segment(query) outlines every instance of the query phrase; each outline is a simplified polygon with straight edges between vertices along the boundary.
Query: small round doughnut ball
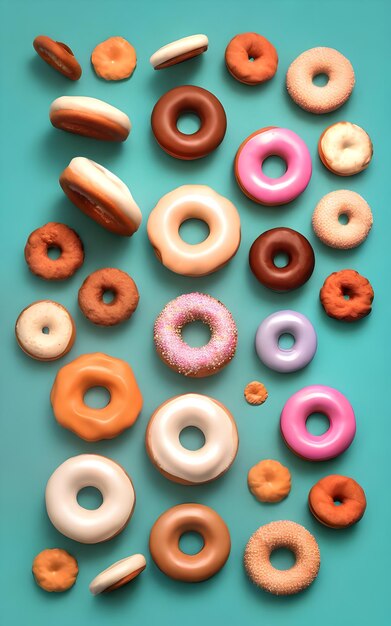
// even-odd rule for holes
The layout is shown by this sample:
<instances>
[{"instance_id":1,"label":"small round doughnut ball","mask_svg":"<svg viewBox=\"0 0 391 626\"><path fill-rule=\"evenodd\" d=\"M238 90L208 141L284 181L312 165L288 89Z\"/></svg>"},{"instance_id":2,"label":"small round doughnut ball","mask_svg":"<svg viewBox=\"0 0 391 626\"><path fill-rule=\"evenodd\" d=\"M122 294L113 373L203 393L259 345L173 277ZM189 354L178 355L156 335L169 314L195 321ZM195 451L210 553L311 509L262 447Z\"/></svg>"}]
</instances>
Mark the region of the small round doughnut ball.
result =
<instances>
[{"instance_id":1,"label":"small round doughnut ball","mask_svg":"<svg viewBox=\"0 0 391 626\"><path fill-rule=\"evenodd\" d=\"M63 549L53 548L55 549L45 549L36 556L33 562L32 570L36 583L43 589L48 592L62 592L67 590L73 586L76 580L78 573L78 565L76 559Z\"/></svg>"},{"instance_id":2,"label":"small round doughnut ball","mask_svg":"<svg viewBox=\"0 0 391 626\"><path fill-rule=\"evenodd\" d=\"M373 218L371 208L361 195L355 192L347 190L338 190L327 194L322 198L315 208L312 218L312 224L315 233L323 243L333 248L342 249L349 249L354 248L361 244L367 237L371 229L373 222ZM347 223L345 224L339 222L340 216L346 216Z\"/></svg>"},{"instance_id":3,"label":"small round doughnut ball","mask_svg":"<svg viewBox=\"0 0 391 626\"><path fill-rule=\"evenodd\" d=\"M308 500L310 511L319 522L331 528L338 529L348 527L356 523L363 517L366 507L366 500L365 493L361 486L352 478L340 475L329 475L318 481L310 490Z\"/></svg>"},{"instance_id":4,"label":"small round doughnut ball","mask_svg":"<svg viewBox=\"0 0 391 626\"><path fill-rule=\"evenodd\" d=\"M247 384L244 390L244 395L246 402L252 405L261 405L267 400L268 396L268 392L264 384L258 381L252 381Z\"/></svg>"},{"instance_id":5,"label":"small round doughnut ball","mask_svg":"<svg viewBox=\"0 0 391 626\"><path fill-rule=\"evenodd\" d=\"M26 261L31 272L44 279L49 280L64 280L72 276L84 262L84 249L81 239L75 231L64 224L54 222L50 222L31 233L27 241L24 252ZM49 249L58 248L60 252L59 258L54 259L49 257Z\"/></svg>"},{"instance_id":6,"label":"small round doughnut ball","mask_svg":"<svg viewBox=\"0 0 391 626\"><path fill-rule=\"evenodd\" d=\"M264 37L258 33L250 32L235 35L235 37L229 42L225 52L225 58L227 69L235 79L248 85L254 85L268 81L274 76L277 70L278 60L278 55L274 46Z\"/></svg>"},{"instance_id":7,"label":"small round doughnut ball","mask_svg":"<svg viewBox=\"0 0 391 626\"><path fill-rule=\"evenodd\" d=\"M343 121L332 125L325 129L320 138L318 144L318 150L319 156L324 166L333 173L340 176L349 176L357 174L367 168L371 161L373 154L373 147L371 139L364 129L357 125L350 122Z\"/></svg>"},{"instance_id":8,"label":"small round doughnut ball","mask_svg":"<svg viewBox=\"0 0 391 626\"><path fill-rule=\"evenodd\" d=\"M97 75L107 81L116 81L128 78L133 74L137 63L136 52L133 46L125 39L121 37L111 37L96 46L91 55L91 62Z\"/></svg>"},{"instance_id":9,"label":"small round doughnut ball","mask_svg":"<svg viewBox=\"0 0 391 626\"><path fill-rule=\"evenodd\" d=\"M138 306L139 298L139 293L136 285L132 278L125 272L115 268L104 268L94 272L85 279L79 291L78 300L80 308L84 315L92 322L97 325L104 326L112 326L120 323L130 318ZM112 292L114 298L109 302L104 302L104 294L108 292Z\"/></svg>"},{"instance_id":10,"label":"small round doughnut ball","mask_svg":"<svg viewBox=\"0 0 391 626\"><path fill-rule=\"evenodd\" d=\"M338 320L349 322L357 321L371 313L374 296L374 292L369 280L354 270L346 269L333 273L327 277L320 291L320 297L321 303L327 315Z\"/></svg>"},{"instance_id":11,"label":"small round doughnut ball","mask_svg":"<svg viewBox=\"0 0 391 626\"><path fill-rule=\"evenodd\" d=\"M248 486L251 492L259 501L272 503L281 501L289 494L291 487L291 476L289 470L276 460L262 460L250 469L248 473Z\"/></svg>"}]
</instances>

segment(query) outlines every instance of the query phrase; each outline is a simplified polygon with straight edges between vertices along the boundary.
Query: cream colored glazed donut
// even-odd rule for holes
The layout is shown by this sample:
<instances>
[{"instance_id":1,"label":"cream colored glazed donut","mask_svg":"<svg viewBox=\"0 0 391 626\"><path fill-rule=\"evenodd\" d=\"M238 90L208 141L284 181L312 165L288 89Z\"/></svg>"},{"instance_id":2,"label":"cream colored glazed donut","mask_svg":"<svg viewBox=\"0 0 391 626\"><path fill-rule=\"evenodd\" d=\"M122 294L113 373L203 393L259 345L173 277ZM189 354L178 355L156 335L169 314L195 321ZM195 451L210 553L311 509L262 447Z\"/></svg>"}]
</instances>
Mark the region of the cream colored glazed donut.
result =
<instances>
[{"instance_id":1,"label":"cream colored glazed donut","mask_svg":"<svg viewBox=\"0 0 391 626\"><path fill-rule=\"evenodd\" d=\"M148 236L157 256L164 266L179 274L189 276L203 276L211 273L223 266L234 256L239 246L241 235L239 214L232 202L205 185L185 185L175 189L162 197L150 214L147 226ZM210 232L207 238L199 244L189 244L180 237L179 228L184 221L195 218L203 221L208 225Z\"/></svg>"},{"instance_id":2,"label":"cream colored glazed donut","mask_svg":"<svg viewBox=\"0 0 391 626\"><path fill-rule=\"evenodd\" d=\"M135 493L131 480L122 467L111 459L99 455L89 454L83 454L68 459L55 470L48 481L45 494L47 514L55 528L65 536L82 543L93 544L108 540L121 532L127 524L132 516L135 504ZM103 499L101 506L94 510L85 509L77 502L77 493L85 487L94 487L100 491Z\"/></svg>"},{"instance_id":3,"label":"cream colored glazed donut","mask_svg":"<svg viewBox=\"0 0 391 626\"><path fill-rule=\"evenodd\" d=\"M123 586L139 575L146 568L146 562L145 557L141 554L136 554L118 561L106 569L93 579L89 586L90 591L93 595L97 595L103 592L110 592Z\"/></svg>"},{"instance_id":4,"label":"cream colored glazed donut","mask_svg":"<svg viewBox=\"0 0 391 626\"><path fill-rule=\"evenodd\" d=\"M203 34L197 34L179 39L164 46L159 49L151 56L150 61L151 64L155 70L163 69L172 65L182 62L199 55L206 51L208 47L208 37Z\"/></svg>"},{"instance_id":5,"label":"cream colored glazed donut","mask_svg":"<svg viewBox=\"0 0 391 626\"><path fill-rule=\"evenodd\" d=\"M350 176L358 173L367 168L372 158L373 152L373 148L371 140L367 133L359 126L350 122L343 121L334 124L325 129L319 140L318 147L319 156L325 167L335 174L342 176Z\"/></svg>"},{"instance_id":6,"label":"cream colored glazed donut","mask_svg":"<svg viewBox=\"0 0 391 626\"><path fill-rule=\"evenodd\" d=\"M348 249L356 247L362 243L368 235L372 226L373 220L371 208L361 195L355 192L347 190L338 190L327 194L320 201L314 211L312 218L312 223L315 234L320 238L323 243L333 248ZM348 220L346 224L340 224L339 217L345 214Z\"/></svg>"},{"instance_id":7,"label":"cream colored glazed donut","mask_svg":"<svg viewBox=\"0 0 391 626\"><path fill-rule=\"evenodd\" d=\"M72 348L76 334L76 328L72 317L65 307L55 302L48 300L41 300L33 303L24 309L20 314L16 322L15 331L17 341L22 350L29 356L35 359L43 361L51 361L62 357Z\"/></svg>"},{"instance_id":8,"label":"cream colored glazed donut","mask_svg":"<svg viewBox=\"0 0 391 626\"><path fill-rule=\"evenodd\" d=\"M202 484L214 480L227 471L235 459L239 443L237 428L234 418L224 405L205 395L191 393L174 397L159 406L152 416L148 425L146 433L146 448L152 462L163 475L172 481L190 485ZM198 428L203 434L205 438L205 444L198 450L188 450L182 446L179 437L181 431L190 426Z\"/></svg>"}]
</instances>

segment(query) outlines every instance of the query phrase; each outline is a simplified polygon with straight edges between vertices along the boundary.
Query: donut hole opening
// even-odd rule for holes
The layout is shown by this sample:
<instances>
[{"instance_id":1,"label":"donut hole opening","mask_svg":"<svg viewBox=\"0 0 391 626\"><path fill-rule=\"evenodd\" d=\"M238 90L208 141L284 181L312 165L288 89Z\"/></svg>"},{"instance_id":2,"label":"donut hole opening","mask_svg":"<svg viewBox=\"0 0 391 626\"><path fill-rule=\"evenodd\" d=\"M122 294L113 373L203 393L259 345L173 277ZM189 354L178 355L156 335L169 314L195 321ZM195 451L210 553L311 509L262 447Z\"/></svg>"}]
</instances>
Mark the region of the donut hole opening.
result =
<instances>
[{"instance_id":1,"label":"donut hole opening","mask_svg":"<svg viewBox=\"0 0 391 626\"><path fill-rule=\"evenodd\" d=\"M95 386L90 388L85 392L84 397L84 403L89 407L95 409L102 409L106 407L110 403L111 397L110 392L105 387L101 386Z\"/></svg>"},{"instance_id":2,"label":"donut hole opening","mask_svg":"<svg viewBox=\"0 0 391 626\"><path fill-rule=\"evenodd\" d=\"M61 249L59 246L53 245L54 246L49 246L47 249L47 255L51 260L55 260L59 259L62 253Z\"/></svg>"},{"instance_id":3,"label":"donut hole opening","mask_svg":"<svg viewBox=\"0 0 391 626\"><path fill-rule=\"evenodd\" d=\"M263 174L269 178L273 178L277 179L281 177L286 173L287 169L287 165L285 161L280 156L276 155L270 155L263 160L262 165L262 170Z\"/></svg>"},{"instance_id":4,"label":"donut hole opening","mask_svg":"<svg viewBox=\"0 0 391 626\"><path fill-rule=\"evenodd\" d=\"M49 335L50 333L50 328L48 326L44 326L42 329L42 333L46 335Z\"/></svg>"},{"instance_id":5,"label":"donut hole opening","mask_svg":"<svg viewBox=\"0 0 391 626\"><path fill-rule=\"evenodd\" d=\"M312 81L313 84L318 87L323 87L327 85L329 81L329 77L326 73L322 72L319 73L313 76Z\"/></svg>"},{"instance_id":6,"label":"donut hole opening","mask_svg":"<svg viewBox=\"0 0 391 626\"><path fill-rule=\"evenodd\" d=\"M271 564L275 569L282 570L287 570L291 569L294 565L296 561L295 555L292 551L284 547L274 549L270 556L270 560Z\"/></svg>"},{"instance_id":7,"label":"donut hole opening","mask_svg":"<svg viewBox=\"0 0 391 626\"><path fill-rule=\"evenodd\" d=\"M186 135L190 135L194 134L200 130L201 126L201 121L199 117L196 113L190 112L181 113L177 121L177 128L179 132Z\"/></svg>"},{"instance_id":8,"label":"donut hole opening","mask_svg":"<svg viewBox=\"0 0 391 626\"><path fill-rule=\"evenodd\" d=\"M342 504L342 499L340 497L336 497L332 500L334 501L334 505L337 506L343 505Z\"/></svg>"},{"instance_id":9,"label":"donut hole opening","mask_svg":"<svg viewBox=\"0 0 391 626\"><path fill-rule=\"evenodd\" d=\"M207 239L210 233L210 229L206 222L202 220L190 218L184 221L180 226L179 231L179 235L183 241L191 245L195 245L201 243Z\"/></svg>"},{"instance_id":10,"label":"donut hole opening","mask_svg":"<svg viewBox=\"0 0 391 626\"><path fill-rule=\"evenodd\" d=\"M78 492L77 497L77 501L80 506L85 509L90 510L96 510L101 506L103 502L103 498L101 492L97 488L93 487L84 487Z\"/></svg>"},{"instance_id":11,"label":"donut hole opening","mask_svg":"<svg viewBox=\"0 0 391 626\"><path fill-rule=\"evenodd\" d=\"M283 268L287 267L290 261L290 258L288 254L284 252L278 252L274 257L273 259L273 263L275 267L279 268Z\"/></svg>"},{"instance_id":12,"label":"donut hole opening","mask_svg":"<svg viewBox=\"0 0 391 626\"><path fill-rule=\"evenodd\" d=\"M295 341L295 337L290 333L284 333L279 336L278 341L278 346L280 350L289 350L293 348Z\"/></svg>"},{"instance_id":13,"label":"donut hole opening","mask_svg":"<svg viewBox=\"0 0 391 626\"><path fill-rule=\"evenodd\" d=\"M326 414L319 412L315 412L310 414L307 418L306 423L306 428L309 433L315 436L320 436L328 431L330 427L330 423L329 419Z\"/></svg>"},{"instance_id":14,"label":"donut hole opening","mask_svg":"<svg viewBox=\"0 0 391 626\"><path fill-rule=\"evenodd\" d=\"M188 450L195 451L201 449L205 444L205 437L203 433L199 428L192 426L188 426L181 431L179 435L179 440L182 446Z\"/></svg>"},{"instance_id":15,"label":"donut hole opening","mask_svg":"<svg viewBox=\"0 0 391 626\"><path fill-rule=\"evenodd\" d=\"M210 341L211 337L211 333L210 329L206 324L201 321L196 320L196 321L187 324L183 327L181 332L183 341L191 347L201 347L205 345Z\"/></svg>"},{"instance_id":16,"label":"donut hole opening","mask_svg":"<svg viewBox=\"0 0 391 626\"><path fill-rule=\"evenodd\" d=\"M191 555L195 555L199 553L203 548L205 544L202 536L197 532L190 531L183 533L179 540L179 548L184 554Z\"/></svg>"},{"instance_id":17,"label":"donut hole opening","mask_svg":"<svg viewBox=\"0 0 391 626\"><path fill-rule=\"evenodd\" d=\"M102 300L104 304L112 304L114 301L116 296L115 292L110 289L105 289L102 294Z\"/></svg>"},{"instance_id":18,"label":"donut hole opening","mask_svg":"<svg viewBox=\"0 0 391 626\"><path fill-rule=\"evenodd\" d=\"M349 221L349 216L345 213L341 213L338 217L338 222L342 225L347 225Z\"/></svg>"},{"instance_id":19,"label":"donut hole opening","mask_svg":"<svg viewBox=\"0 0 391 626\"><path fill-rule=\"evenodd\" d=\"M248 57L248 61L250 62L254 62L255 58L249 54Z\"/></svg>"},{"instance_id":20,"label":"donut hole opening","mask_svg":"<svg viewBox=\"0 0 391 626\"><path fill-rule=\"evenodd\" d=\"M352 294L351 293L350 289L347 287L342 287L342 293L343 297L345 300L349 300Z\"/></svg>"}]
</instances>

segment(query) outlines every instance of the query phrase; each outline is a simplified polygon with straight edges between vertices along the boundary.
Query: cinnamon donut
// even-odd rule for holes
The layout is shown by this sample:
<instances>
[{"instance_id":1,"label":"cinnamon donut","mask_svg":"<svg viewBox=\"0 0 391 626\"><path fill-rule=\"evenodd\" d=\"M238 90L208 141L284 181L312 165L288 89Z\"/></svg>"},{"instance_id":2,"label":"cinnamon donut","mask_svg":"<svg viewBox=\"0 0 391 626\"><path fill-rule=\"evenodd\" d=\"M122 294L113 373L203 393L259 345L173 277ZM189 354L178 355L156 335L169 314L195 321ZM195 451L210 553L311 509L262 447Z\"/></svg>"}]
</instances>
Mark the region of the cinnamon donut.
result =
<instances>
[{"instance_id":1,"label":"cinnamon donut","mask_svg":"<svg viewBox=\"0 0 391 626\"><path fill-rule=\"evenodd\" d=\"M369 281L355 270L345 269L331 274L326 279L320 291L320 299L323 307L328 316L340 320L348 322L354 322L370 314L372 309L372 302L374 298L374 291Z\"/></svg>"},{"instance_id":2,"label":"cinnamon donut","mask_svg":"<svg viewBox=\"0 0 391 626\"><path fill-rule=\"evenodd\" d=\"M50 222L30 233L24 251L25 258L31 272L44 279L49 280L64 280L73 275L76 271L84 262L84 250L82 241L76 232L65 224ZM48 252L53 248L57 248L60 252L58 259L53 259L48 256Z\"/></svg>"},{"instance_id":3,"label":"cinnamon donut","mask_svg":"<svg viewBox=\"0 0 391 626\"><path fill-rule=\"evenodd\" d=\"M309 493L308 500L310 511L319 522L331 528L338 529L347 527L356 523L363 517L366 507L366 500L365 493L361 486L353 479L345 476L337 475L329 475L318 481L311 489Z\"/></svg>"},{"instance_id":4,"label":"cinnamon donut","mask_svg":"<svg viewBox=\"0 0 391 626\"><path fill-rule=\"evenodd\" d=\"M78 294L78 302L81 310L86 317L92 322L97 325L104 326L112 326L120 323L130 318L138 306L139 298L139 293L136 285L132 278L126 273L118 269L112 268L104 268L94 272L86 278L81 287ZM107 303L102 299L106 291L111 291L113 294L113 300Z\"/></svg>"}]
</instances>

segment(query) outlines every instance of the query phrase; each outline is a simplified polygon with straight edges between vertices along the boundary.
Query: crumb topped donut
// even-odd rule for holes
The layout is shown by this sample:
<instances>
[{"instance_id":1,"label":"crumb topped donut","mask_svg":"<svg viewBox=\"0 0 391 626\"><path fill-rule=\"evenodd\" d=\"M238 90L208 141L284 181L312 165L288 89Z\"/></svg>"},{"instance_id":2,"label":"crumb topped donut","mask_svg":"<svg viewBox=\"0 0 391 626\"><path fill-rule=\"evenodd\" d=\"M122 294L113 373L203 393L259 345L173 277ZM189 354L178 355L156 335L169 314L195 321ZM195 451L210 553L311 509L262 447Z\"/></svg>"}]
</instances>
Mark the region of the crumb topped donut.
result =
<instances>
[{"instance_id":1,"label":"crumb topped donut","mask_svg":"<svg viewBox=\"0 0 391 626\"><path fill-rule=\"evenodd\" d=\"M207 36L203 34L196 34L179 39L160 48L151 56L150 63L155 70L160 70L183 62L200 55L208 49L209 42Z\"/></svg>"},{"instance_id":2,"label":"crumb topped donut","mask_svg":"<svg viewBox=\"0 0 391 626\"><path fill-rule=\"evenodd\" d=\"M371 161L373 154L373 147L371 139L364 129L357 125L346 121L342 121L334 124L325 129L320 137L318 144L318 148L319 156L324 166L333 173L340 176L350 176L359 173L368 167Z\"/></svg>"},{"instance_id":3,"label":"crumb topped donut","mask_svg":"<svg viewBox=\"0 0 391 626\"><path fill-rule=\"evenodd\" d=\"M374 292L369 280L354 270L346 269L333 273L327 277L320 291L320 299L323 307L328 316L342 321L351 322L357 321L371 313L374 296Z\"/></svg>"},{"instance_id":4,"label":"crumb topped donut","mask_svg":"<svg viewBox=\"0 0 391 626\"><path fill-rule=\"evenodd\" d=\"M26 261L31 272L40 277L47 280L64 280L72 276L84 262L84 249L82 241L76 232L65 224L50 222L45 225L35 230L29 236L24 251ZM51 249L58 249L60 253L58 258L53 259L48 256Z\"/></svg>"},{"instance_id":5,"label":"crumb topped donut","mask_svg":"<svg viewBox=\"0 0 391 626\"><path fill-rule=\"evenodd\" d=\"M278 61L278 57L276 49L266 38L259 34L254 32L247 32L236 35L229 43L225 52L225 60L227 68L231 75L238 81L248 85L256 85L270 80L275 74L277 70Z\"/></svg>"},{"instance_id":6,"label":"crumb topped donut","mask_svg":"<svg viewBox=\"0 0 391 626\"><path fill-rule=\"evenodd\" d=\"M342 249L349 249L354 248L361 244L367 237L371 229L373 222L373 218L371 208L362 196L355 192L347 190L338 190L327 194L322 198L315 208L312 218L312 224L315 233L323 243L333 248ZM347 220L346 224L338 222L341 216L345 216Z\"/></svg>"},{"instance_id":7,"label":"crumb topped donut","mask_svg":"<svg viewBox=\"0 0 391 626\"><path fill-rule=\"evenodd\" d=\"M33 46L39 56L49 65L72 81L75 81L79 79L82 73L81 67L70 48L64 43L55 41L49 37L42 35L35 37L33 42Z\"/></svg>"},{"instance_id":8,"label":"crumb topped donut","mask_svg":"<svg viewBox=\"0 0 391 626\"><path fill-rule=\"evenodd\" d=\"M107 81L116 81L128 78L132 75L135 69L137 61L135 48L123 37L110 37L96 46L93 51L91 57L91 62L97 75Z\"/></svg>"},{"instance_id":9,"label":"crumb topped donut","mask_svg":"<svg viewBox=\"0 0 391 626\"><path fill-rule=\"evenodd\" d=\"M77 560L65 550L57 548L46 549L39 553L34 559L32 567L32 571L37 585L48 592L63 592L69 589L75 584L78 573L78 567Z\"/></svg>"}]
</instances>

